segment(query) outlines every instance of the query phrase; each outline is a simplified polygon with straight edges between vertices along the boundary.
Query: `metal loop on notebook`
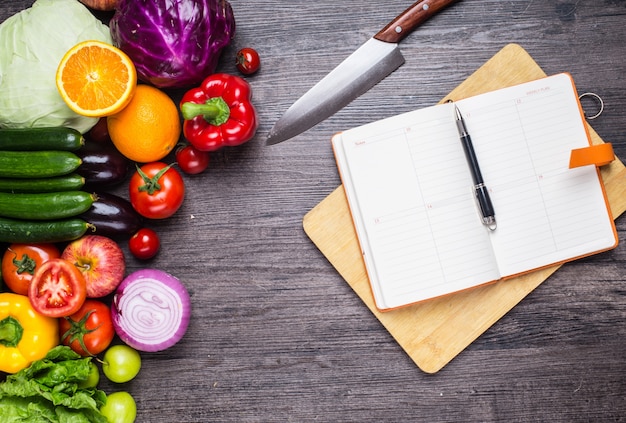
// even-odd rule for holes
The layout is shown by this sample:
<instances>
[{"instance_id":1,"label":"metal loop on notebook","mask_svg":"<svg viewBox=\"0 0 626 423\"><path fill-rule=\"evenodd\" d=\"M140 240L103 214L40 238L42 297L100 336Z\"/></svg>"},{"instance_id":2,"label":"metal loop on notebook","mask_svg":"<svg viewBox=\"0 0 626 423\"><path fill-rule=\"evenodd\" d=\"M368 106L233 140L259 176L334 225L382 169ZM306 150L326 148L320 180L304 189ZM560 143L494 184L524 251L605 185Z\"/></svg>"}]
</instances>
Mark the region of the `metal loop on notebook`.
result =
<instances>
[{"instance_id":1,"label":"metal loop on notebook","mask_svg":"<svg viewBox=\"0 0 626 423\"><path fill-rule=\"evenodd\" d=\"M594 93L590 92L585 92L587 93L584 93L579 96L579 100L582 102L583 98L588 97L592 98L595 102L597 105L599 109L597 113L591 116L588 116L583 107L583 112L585 117L587 120L591 120L595 119L601 115L604 109L604 103L601 97L598 95Z\"/></svg>"}]
</instances>

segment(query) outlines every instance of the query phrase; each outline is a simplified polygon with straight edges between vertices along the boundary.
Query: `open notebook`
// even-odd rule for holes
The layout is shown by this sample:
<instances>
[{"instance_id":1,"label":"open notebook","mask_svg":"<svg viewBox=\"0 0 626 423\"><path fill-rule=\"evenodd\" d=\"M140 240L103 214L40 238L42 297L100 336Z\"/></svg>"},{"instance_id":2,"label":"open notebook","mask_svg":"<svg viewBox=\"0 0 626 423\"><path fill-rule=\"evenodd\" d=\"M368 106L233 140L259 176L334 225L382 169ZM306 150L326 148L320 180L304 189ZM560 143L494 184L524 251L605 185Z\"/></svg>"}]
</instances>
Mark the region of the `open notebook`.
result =
<instances>
[{"instance_id":1,"label":"open notebook","mask_svg":"<svg viewBox=\"0 0 626 423\"><path fill-rule=\"evenodd\" d=\"M568 73L550 77L461 100L454 104L441 104L396 116L345 131L334 136L332 142L341 178L344 186L377 308L384 311L510 277L539 268L597 253L615 247L618 240L600 174L595 165L569 168L571 150L589 147L590 143L574 84ZM475 198L472 179L455 120L454 105L462 111L496 213L497 229L492 231L482 224Z\"/></svg>"}]
</instances>

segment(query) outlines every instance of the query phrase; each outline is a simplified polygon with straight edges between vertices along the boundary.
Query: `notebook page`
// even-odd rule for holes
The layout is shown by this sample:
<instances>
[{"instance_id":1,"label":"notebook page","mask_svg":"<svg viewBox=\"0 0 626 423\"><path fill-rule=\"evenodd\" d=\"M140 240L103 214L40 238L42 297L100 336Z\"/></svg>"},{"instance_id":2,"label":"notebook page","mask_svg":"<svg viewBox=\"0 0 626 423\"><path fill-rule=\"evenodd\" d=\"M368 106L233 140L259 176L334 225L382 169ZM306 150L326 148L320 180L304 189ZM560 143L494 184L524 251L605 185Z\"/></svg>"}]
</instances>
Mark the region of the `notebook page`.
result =
<instances>
[{"instance_id":1,"label":"notebook page","mask_svg":"<svg viewBox=\"0 0 626 423\"><path fill-rule=\"evenodd\" d=\"M495 266L486 228L481 224L473 194L471 177L453 117L455 113L450 105L442 105L419 110L346 131L332 139L341 176L344 184L377 306L381 309L391 308L467 288L499 278Z\"/></svg>"},{"instance_id":2,"label":"notebook page","mask_svg":"<svg viewBox=\"0 0 626 423\"><path fill-rule=\"evenodd\" d=\"M552 77L468 99L458 103L463 113L467 114L466 123L479 158L482 172L490 191L498 225L491 235L495 253L503 276L511 275L585 255L613 247L616 243L612 219L605 204L600 177L594 165L572 169L568 168L571 150L589 145L578 105L577 95L569 75L561 74Z\"/></svg>"}]
</instances>

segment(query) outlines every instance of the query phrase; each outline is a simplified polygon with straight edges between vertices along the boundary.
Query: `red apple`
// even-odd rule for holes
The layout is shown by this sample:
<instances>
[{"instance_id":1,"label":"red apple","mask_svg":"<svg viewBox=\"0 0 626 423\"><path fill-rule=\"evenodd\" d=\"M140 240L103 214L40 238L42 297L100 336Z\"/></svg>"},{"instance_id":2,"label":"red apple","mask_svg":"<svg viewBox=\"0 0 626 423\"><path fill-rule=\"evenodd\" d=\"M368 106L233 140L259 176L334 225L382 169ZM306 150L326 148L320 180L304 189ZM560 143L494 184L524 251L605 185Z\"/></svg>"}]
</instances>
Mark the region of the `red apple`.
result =
<instances>
[{"instance_id":1,"label":"red apple","mask_svg":"<svg viewBox=\"0 0 626 423\"><path fill-rule=\"evenodd\" d=\"M125 259L123 251L115 241L107 237L96 235L85 235L67 245L62 254L62 258L72 263L81 270L86 282L87 290L87 297L94 298L104 297L114 291L124 278L125 270Z\"/></svg>"}]
</instances>

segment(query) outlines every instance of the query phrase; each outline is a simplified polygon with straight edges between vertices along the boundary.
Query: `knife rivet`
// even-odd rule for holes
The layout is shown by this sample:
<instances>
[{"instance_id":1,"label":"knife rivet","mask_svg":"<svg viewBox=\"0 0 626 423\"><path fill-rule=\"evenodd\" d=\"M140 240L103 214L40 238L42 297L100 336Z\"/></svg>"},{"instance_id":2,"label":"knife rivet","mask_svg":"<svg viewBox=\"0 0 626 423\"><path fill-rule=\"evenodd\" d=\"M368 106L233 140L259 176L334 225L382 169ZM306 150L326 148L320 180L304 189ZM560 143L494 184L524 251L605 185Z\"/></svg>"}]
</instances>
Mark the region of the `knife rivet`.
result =
<instances>
[{"instance_id":1,"label":"knife rivet","mask_svg":"<svg viewBox=\"0 0 626 423\"><path fill-rule=\"evenodd\" d=\"M395 28L395 32L397 33L401 33L402 31L402 27L400 26L396 26Z\"/></svg>"},{"instance_id":2,"label":"knife rivet","mask_svg":"<svg viewBox=\"0 0 626 423\"><path fill-rule=\"evenodd\" d=\"M429 9L429 5L427 4L425 4L421 7L423 7L423 10L427 10Z\"/></svg>"}]
</instances>

